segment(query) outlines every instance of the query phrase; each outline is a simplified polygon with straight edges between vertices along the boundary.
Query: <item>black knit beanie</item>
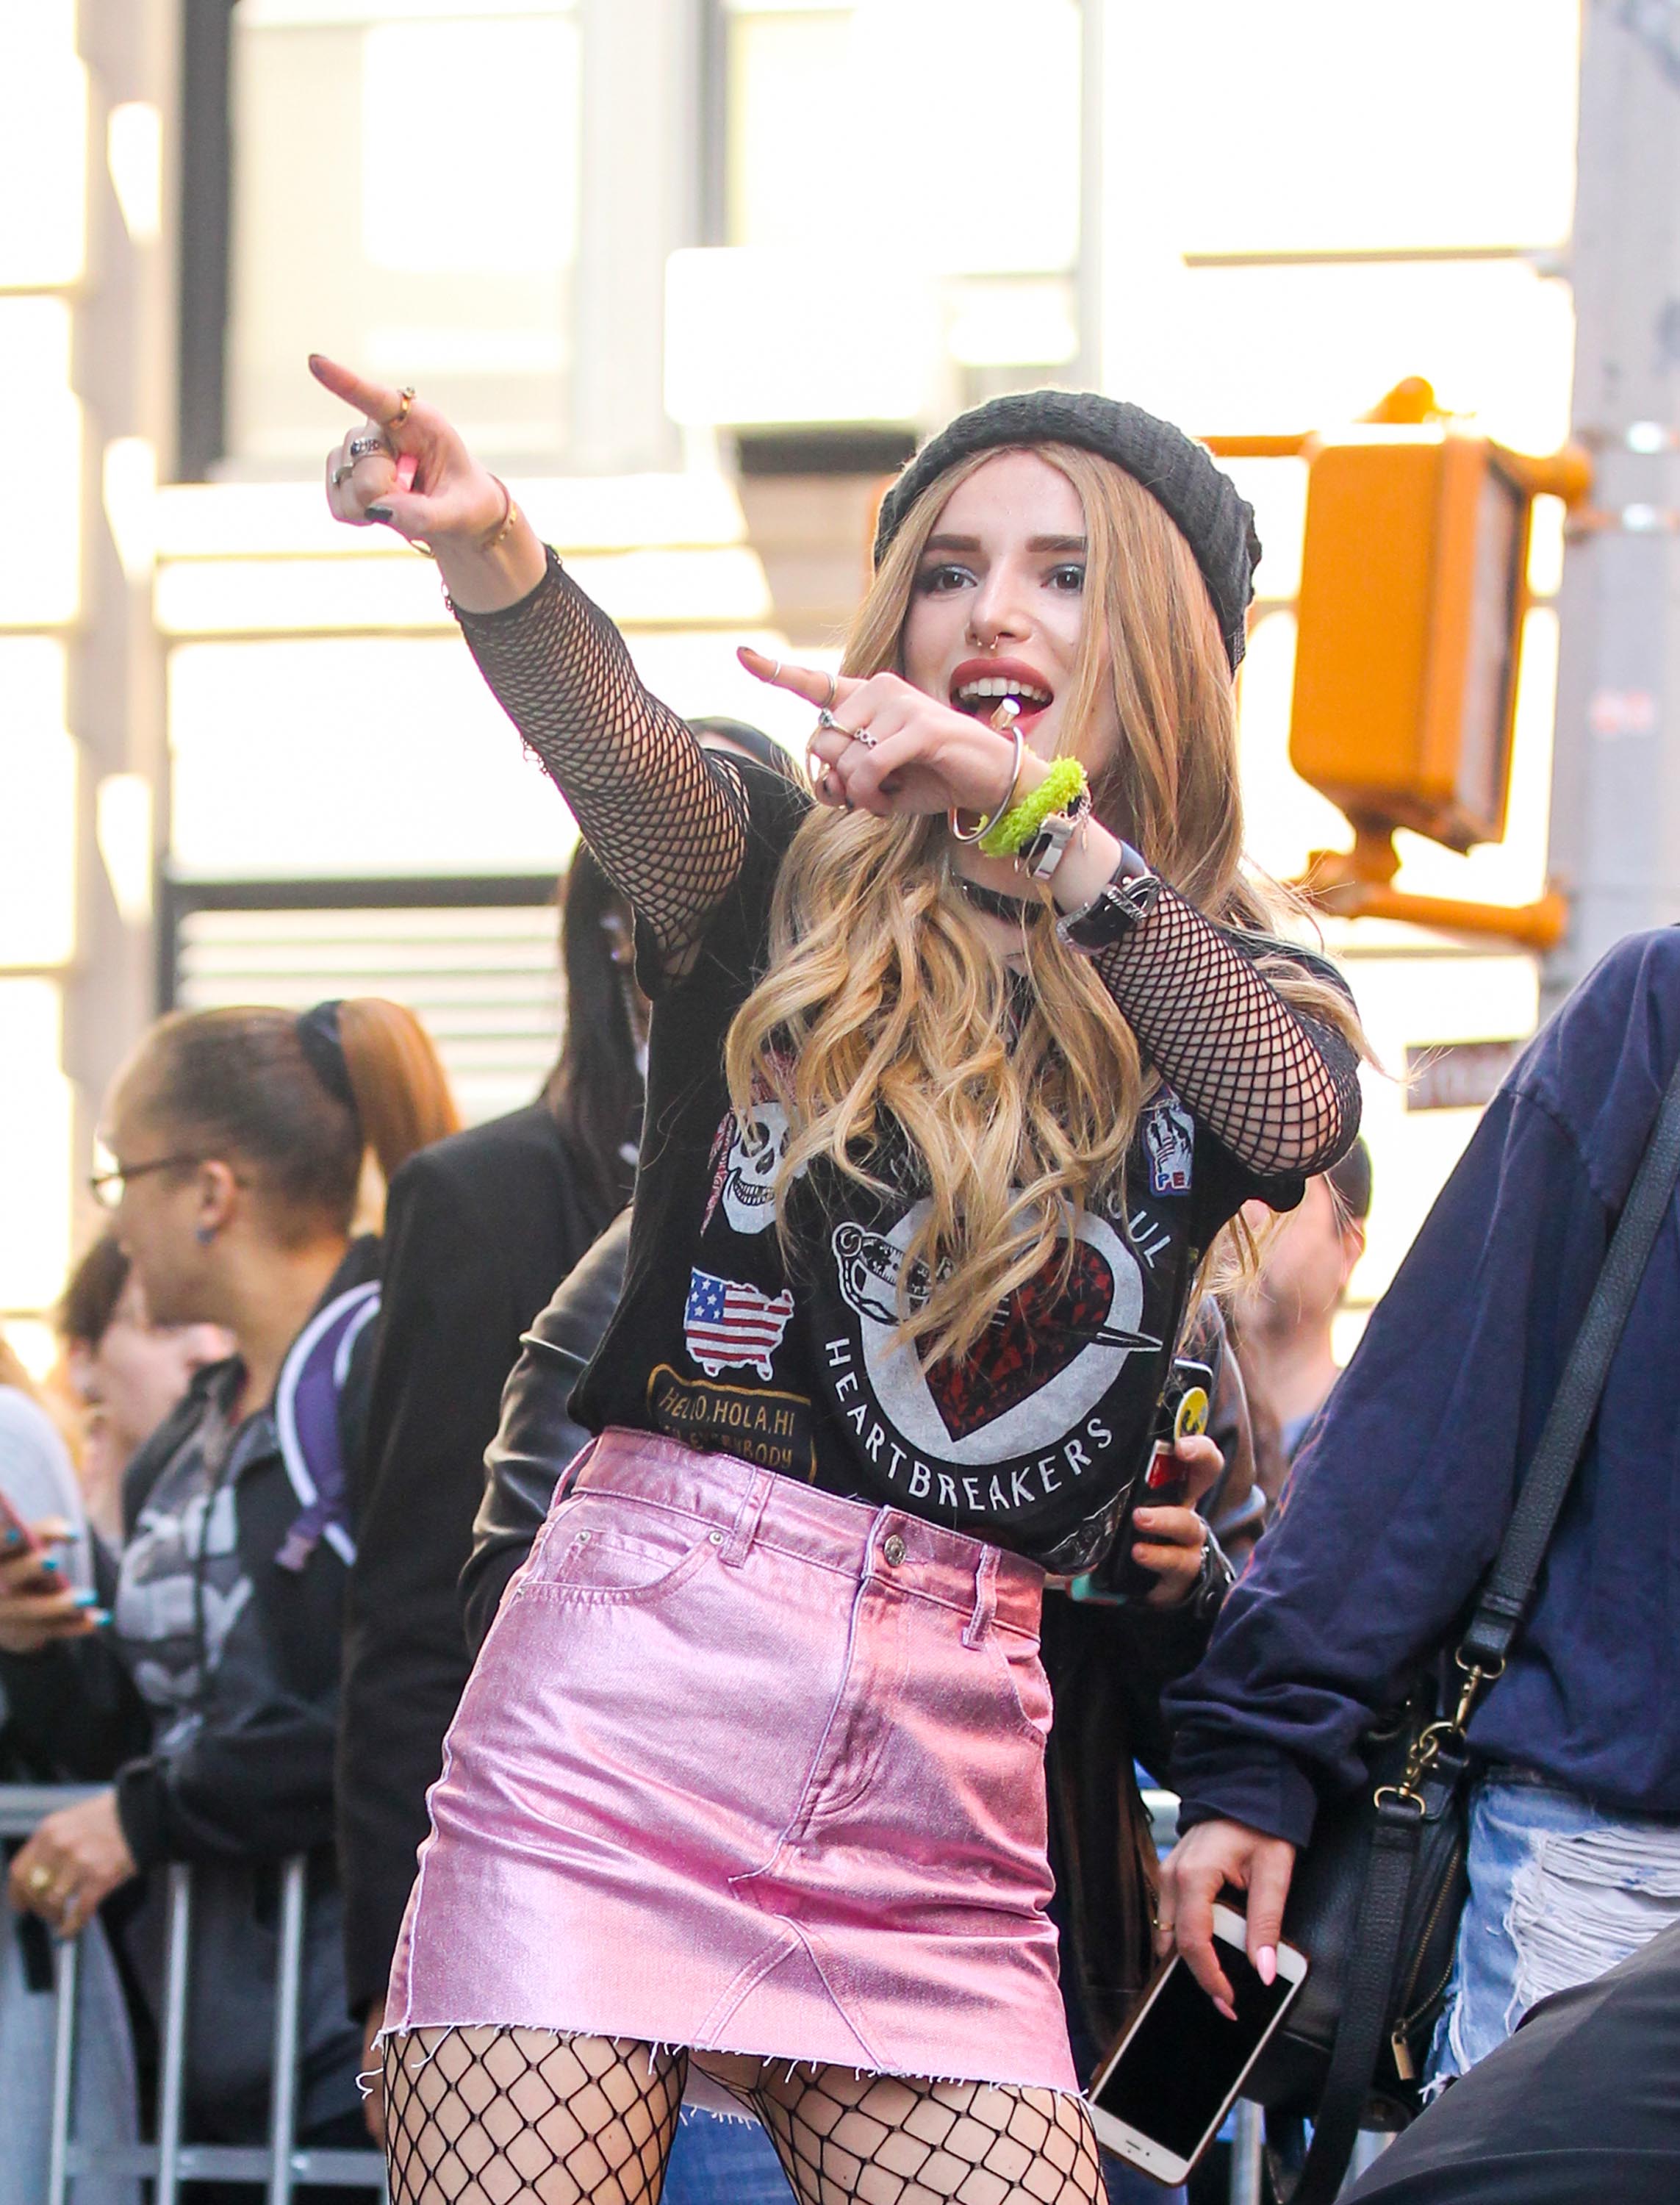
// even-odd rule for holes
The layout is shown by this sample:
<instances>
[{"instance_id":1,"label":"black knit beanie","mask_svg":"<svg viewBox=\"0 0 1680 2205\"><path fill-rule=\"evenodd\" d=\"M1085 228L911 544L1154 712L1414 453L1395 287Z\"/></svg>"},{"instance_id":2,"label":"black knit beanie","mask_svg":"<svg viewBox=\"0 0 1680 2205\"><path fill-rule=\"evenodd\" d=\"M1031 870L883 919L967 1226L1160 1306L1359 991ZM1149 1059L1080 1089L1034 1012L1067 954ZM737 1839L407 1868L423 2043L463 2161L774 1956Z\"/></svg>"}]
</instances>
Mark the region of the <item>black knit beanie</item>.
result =
<instances>
[{"instance_id":1,"label":"black knit beanie","mask_svg":"<svg viewBox=\"0 0 1680 2205\"><path fill-rule=\"evenodd\" d=\"M1090 393L1048 389L996 397L960 415L924 443L899 475L883 499L873 552L877 568L911 506L930 484L955 462L979 451L1063 442L1113 461L1151 492L1189 542L1208 586L1233 672L1244 654L1246 609L1253 594L1252 573L1261 555L1251 508L1205 449L1175 427L1131 403Z\"/></svg>"}]
</instances>

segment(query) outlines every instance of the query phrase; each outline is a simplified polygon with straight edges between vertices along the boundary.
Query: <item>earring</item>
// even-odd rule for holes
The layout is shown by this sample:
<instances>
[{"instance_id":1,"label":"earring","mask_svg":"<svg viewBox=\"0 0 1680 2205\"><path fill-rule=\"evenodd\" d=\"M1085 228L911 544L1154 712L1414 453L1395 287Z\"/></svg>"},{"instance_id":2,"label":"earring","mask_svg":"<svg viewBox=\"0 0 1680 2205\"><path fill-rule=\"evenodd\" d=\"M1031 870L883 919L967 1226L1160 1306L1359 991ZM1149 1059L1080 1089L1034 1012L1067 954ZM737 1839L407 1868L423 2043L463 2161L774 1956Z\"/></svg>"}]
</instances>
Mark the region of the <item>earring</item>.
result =
<instances>
[{"instance_id":1,"label":"earring","mask_svg":"<svg viewBox=\"0 0 1680 2205\"><path fill-rule=\"evenodd\" d=\"M216 1238L216 1228L202 1225L194 1227L194 1238L201 1246L209 1246Z\"/></svg>"}]
</instances>

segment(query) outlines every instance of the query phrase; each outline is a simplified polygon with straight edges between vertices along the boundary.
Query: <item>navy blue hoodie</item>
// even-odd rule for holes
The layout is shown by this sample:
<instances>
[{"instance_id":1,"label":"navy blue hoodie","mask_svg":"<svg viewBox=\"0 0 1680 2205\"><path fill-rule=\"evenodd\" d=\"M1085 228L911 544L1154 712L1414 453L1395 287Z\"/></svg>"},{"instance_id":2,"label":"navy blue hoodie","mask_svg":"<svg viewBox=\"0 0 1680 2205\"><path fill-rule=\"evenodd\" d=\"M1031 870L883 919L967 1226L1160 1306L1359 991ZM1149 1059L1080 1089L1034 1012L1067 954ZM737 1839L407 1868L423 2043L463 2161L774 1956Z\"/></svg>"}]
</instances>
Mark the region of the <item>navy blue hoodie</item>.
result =
<instances>
[{"instance_id":1,"label":"navy blue hoodie","mask_svg":"<svg viewBox=\"0 0 1680 2205\"><path fill-rule=\"evenodd\" d=\"M1501 1090L1435 1204L1295 1469L1282 1511L1224 1608L1205 1659L1168 1697L1184 1825L1226 1816L1299 1844L1309 1838L1317 1799L1358 1781L1357 1740L1371 1714L1398 1698L1409 1673L1450 1638L1493 1558L1680 1049L1680 929L1631 936L1611 952L1528 1050ZM1680 1229L1673 1208L1660 1230L1525 1629L1505 1673L1475 1717L1470 1739L1483 1756L1520 1764L1620 1811L1680 1810Z\"/></svg>"}]
</instances>

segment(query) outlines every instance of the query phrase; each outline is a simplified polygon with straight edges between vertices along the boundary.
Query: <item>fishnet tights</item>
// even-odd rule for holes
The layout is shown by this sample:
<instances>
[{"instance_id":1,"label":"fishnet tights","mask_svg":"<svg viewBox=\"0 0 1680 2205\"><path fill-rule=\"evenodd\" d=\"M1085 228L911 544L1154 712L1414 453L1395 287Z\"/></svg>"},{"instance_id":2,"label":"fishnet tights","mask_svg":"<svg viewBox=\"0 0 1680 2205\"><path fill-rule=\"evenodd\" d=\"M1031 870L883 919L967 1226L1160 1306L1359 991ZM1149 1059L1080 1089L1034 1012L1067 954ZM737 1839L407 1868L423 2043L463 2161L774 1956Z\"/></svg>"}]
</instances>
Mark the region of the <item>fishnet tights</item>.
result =
<instances>
[{"instance_id":1,"label":"fishnet tights","mask_svg":"<svg viewBox=\"0 0 1680 2205\"><path fill-rule=\"evenodd\" d=\"M626 2042L520 2030L420 2030L386 2043L387 2131L392 2205L657 2205L686 2077L688 2053ZM728 2086L767 2129L800 2205L1096 2205L1103 2190L1089 2118L1079 2101L1051 2091L971 2083L907 2081L843 2070L764 2063L755 2083Z\"/></svg>"},{"instance_id":2,"label":"fishnet tights","mask_svg":"<svg viewBox=\"0 0 1680 2205\"><path fill-rule=\"evenodd\" d=\"M770 2069L746 2097L765 2127L802 2205L1093 2205L1104 2192L1089 2115L1078 2100L1048 2090L963 2082L915 2082L837 2069Z\"/></svg>"},{"instance_id":3,"label":"fishnet tights","mask_svg":"<svg viewBox=\"0 0 1680 2205\"><path fill-rule=\"evenodd\" d=\"M657 2205L686 2082L686 2054L618 2040L559 2037L547 2031L478 2028L417 2030L385 2042L386 2137L392 2205Z\"/></svg>"},{"instance_id":4,"label":"fishnet tights","mask_svg":"<svg viewBox=\"0 0 1680 2205\"><path fill-rule=\"evenodd\" d=\"M571 805L586 841L656 942L666 971L680 970L741 867L749 830L746 797L732 768L709 758L686 723L642 686L617 628L565 573L551 550L546 578L520 604L496 614L460 615L464 633L490 686ZM1293 1011L1255 968L1252 954L1170 889L1139 927L1097 960L1097 969L1155 1067L1195 1115L1246 1166L1263 1176L1321 1172L1349 1147L1358 1122L1356 1055L1340 1034Z\"/></svg>"}]
</instances>

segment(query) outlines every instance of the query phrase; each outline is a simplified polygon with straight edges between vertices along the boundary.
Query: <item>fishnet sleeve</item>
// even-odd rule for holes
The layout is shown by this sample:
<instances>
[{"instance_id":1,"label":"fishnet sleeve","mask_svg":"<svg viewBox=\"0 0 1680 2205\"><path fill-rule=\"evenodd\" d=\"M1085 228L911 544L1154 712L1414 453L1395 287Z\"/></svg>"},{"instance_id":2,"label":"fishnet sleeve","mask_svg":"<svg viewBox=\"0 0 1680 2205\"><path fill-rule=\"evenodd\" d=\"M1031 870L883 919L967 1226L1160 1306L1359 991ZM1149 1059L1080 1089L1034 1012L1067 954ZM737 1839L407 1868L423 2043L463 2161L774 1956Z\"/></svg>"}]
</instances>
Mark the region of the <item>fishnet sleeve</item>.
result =
<instances>
[{"instance_id":1,"label":"fishnet sleeve","mask_svg":"<svg viewBox=\"0 0 1680 2205\"><path fill-rule=\"evenodd\" d=\"M679 970L739 872L746 842L746 803L737 776L713 764L686 722L643 686L617 627L567 574L551 549L546 574L534 591L515 606L491 614L456 613L466 640L493 692L572 807L584 838L653 939L667 971Z\"/></svg>"},{"instance_id":2,"label":"fishnet sleeve","mask_svg":"<svg viewBox=\"0 0 1680 2205\"><path fill-rule=\"evenodd\" d=\"M1097 970L1155 1066L1195 1116L1244 1165L1261 1178L1320 1173L1346 1152L1357 1132L1360 1114L1356 1053L1341 1032L1289 1007L1230 936L1170 889L1164 887L1152 912L1129 936L1095 958Z\"/></svg>"}]
</instances>

